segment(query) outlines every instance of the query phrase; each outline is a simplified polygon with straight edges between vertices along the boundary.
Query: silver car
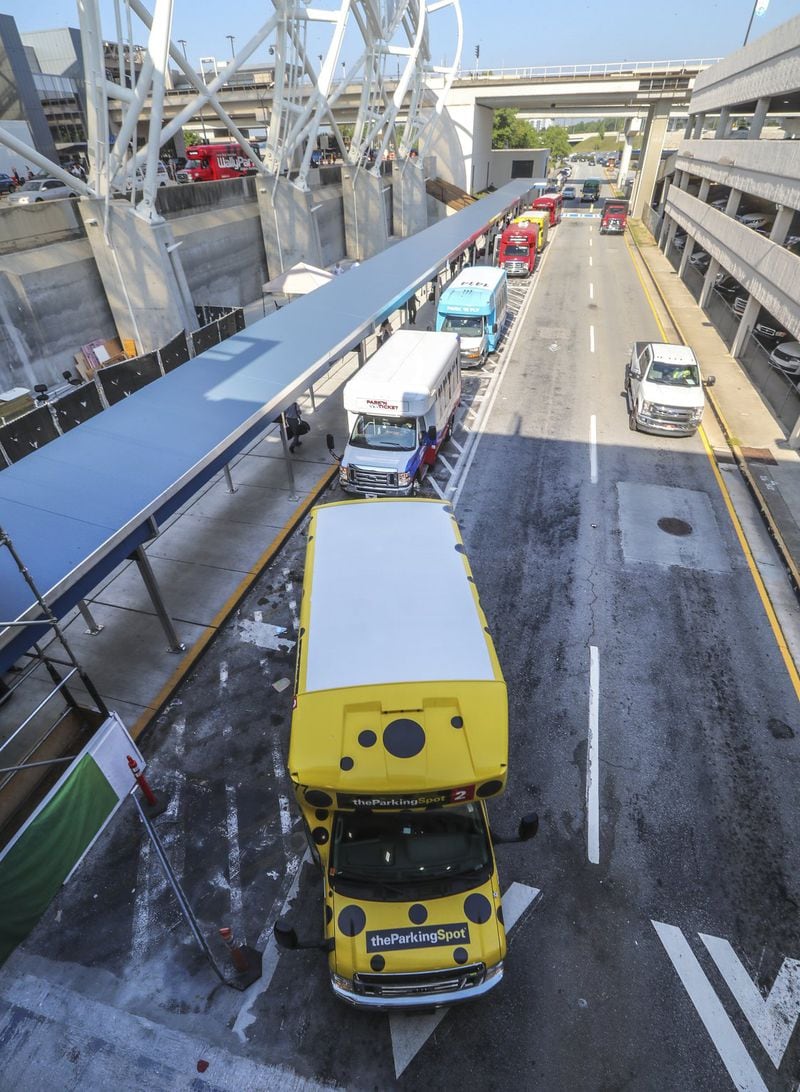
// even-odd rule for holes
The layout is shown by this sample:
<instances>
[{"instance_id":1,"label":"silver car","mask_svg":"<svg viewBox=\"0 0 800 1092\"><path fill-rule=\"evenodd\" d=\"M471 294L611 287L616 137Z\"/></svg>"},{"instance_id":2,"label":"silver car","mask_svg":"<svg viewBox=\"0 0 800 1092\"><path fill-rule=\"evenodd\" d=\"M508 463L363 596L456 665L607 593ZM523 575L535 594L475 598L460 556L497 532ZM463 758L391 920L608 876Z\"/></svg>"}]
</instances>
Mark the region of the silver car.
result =
<instances>
[{"instance_id":1,"label":"silver car","mask_svg":"<svg viewBox=\"0 0 800 1092\"><path fill-rule=\"evenodd\" d=\"M21 187L8 197L8 205L22 205L63 198L73 198L78 196L74 190L57 179L49 178L36 178L26 182Z\"/></svg>"}]
</instances>

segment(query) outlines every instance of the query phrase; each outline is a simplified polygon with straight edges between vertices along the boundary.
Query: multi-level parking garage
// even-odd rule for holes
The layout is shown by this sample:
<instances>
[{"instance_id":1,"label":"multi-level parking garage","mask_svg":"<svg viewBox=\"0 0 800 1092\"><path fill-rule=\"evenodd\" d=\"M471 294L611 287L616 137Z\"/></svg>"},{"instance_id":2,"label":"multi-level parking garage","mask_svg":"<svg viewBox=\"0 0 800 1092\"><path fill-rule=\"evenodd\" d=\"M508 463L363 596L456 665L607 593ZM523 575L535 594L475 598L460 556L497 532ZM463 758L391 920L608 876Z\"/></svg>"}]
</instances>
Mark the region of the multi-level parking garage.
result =
<instances>
[{"instance_id":1,"label":"multi-level parking garage","mask_svg":"<svg viewBox=\"0 0 800 1092\"><path fill-rule=\"evenodd\" d=\"M800 411L796 385L800 377L800 125L800 21L800 16L699 74L695 84L685 136L676 155L674 174L651 224L680 275L725 338L732 355L742 360L759 390L791 429Z\"/></svg>"}]
</instances>

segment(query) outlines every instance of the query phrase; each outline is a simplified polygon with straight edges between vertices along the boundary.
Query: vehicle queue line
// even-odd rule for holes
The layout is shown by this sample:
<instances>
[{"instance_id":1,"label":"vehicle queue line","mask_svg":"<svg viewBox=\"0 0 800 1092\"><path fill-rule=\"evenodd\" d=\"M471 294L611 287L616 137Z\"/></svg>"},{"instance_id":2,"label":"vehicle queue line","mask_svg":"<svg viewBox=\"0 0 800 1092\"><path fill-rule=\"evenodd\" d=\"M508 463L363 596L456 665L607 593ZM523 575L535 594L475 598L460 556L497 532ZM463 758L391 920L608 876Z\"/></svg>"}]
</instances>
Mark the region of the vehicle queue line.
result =
<instances>
[{"instance_id":1,"label":"vehicle queue line","mask_svg":"<svg viewBox=\"0 0 800 1092\"><path fill-rule=\"evenodd\" d=\"M401 241L313 293L268 316L5 470L0 475L0 521L55 615L60 619L123 561L135 555L169 517L273 422L274 418L409 297L467 249L499 219L522 205L531 182L516 181L410 238ZM10 625L42 617L30 589L7 556L0 556L0 671L6 670L43 635L45 627Z\"/></svg>"}]
</instances>

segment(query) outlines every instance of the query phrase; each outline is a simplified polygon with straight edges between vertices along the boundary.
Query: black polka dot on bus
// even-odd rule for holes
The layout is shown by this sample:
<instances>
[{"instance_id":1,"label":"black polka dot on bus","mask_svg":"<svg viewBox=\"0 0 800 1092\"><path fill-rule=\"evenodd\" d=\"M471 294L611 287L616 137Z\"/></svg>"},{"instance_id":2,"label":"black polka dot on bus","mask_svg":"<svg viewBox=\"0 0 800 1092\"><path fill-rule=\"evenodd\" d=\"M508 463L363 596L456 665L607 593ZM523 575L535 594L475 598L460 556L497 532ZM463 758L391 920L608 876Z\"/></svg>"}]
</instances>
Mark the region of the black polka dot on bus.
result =
<instances>
[{"instance_id":1,"label":"black polka dot on bus","mask_svg":"<svg viewBox=\"0 0 800 1092\"><path fill-rule=\"evenodd\" d=\"M443 505L443 509L446 513L450 514L454 514L454 509L452 504L448 503Z\"/></svg>"},{"instance_id":2,"label":"black polka dot on bus","mask_svg":"<svg viewBox=\"0 0 800 1092\"><path fill-rule=\"evenodd\" d=\"M312 832L312 838L316 845L322 845L326 844L329 838L329 834L327 829L323 827L316 827Z\"/></svg>"},{"instance_id":3,"label":"black polka dot on bus","mask_svg":"<svg viewBox=\"0 0 800 1092\"><path fill-rule=\"evenodd\" d=\"M466 554L466 550L463 544L457 543L454 548L458 552L462 554Z\"/></svg>"},{"instance_id":4,"label":"black polka dot on bus","mask_svg":"<svg viewBox=\"0 0 800 1092\"><path fill-rule=\"evenodd\" d=\"M502 905L497 907L497 917L500 923L504 925L504 921Z\"/></svg>"},{"instance_id":5,"label":"black polka dot on bus","mask_svg":"<svg viewBox=\"0 0 800 1092\"><path fill-rule=\"evenodd\" d=\"M498 780L491 780L482 784L477 791L477 795L482 798L493 795L500 791L502 788L502 781Z\"/></svg>"},{"instance_id":6,"label":"black polka dot on bus","mask_svg":"<svg viewBox=\"0 0 800 1092\"><path fill-rule=\"evenodd\" d=\"M325 911L326 925L330 924L333 917L333 911L331 906L326 904Z\"/></svg>"},{"instance_id":7,"label":"black polka dot on bus","mask_svg":"<svg viewBox=\"0 0 800 1092\"><path fill-rule=\"evenodd\" d=\"M379 972L383 970L385 966L385 958L381 955L374 955L370 962L371 969L374 971Z\"/></svg>"},{"instance_id":8,"label":"black polka dot on bus","mask_svg":"<svg viewBox=\"0 0 800 1092\"><path fill-rule=\"evenodd\" d=\"M488 898L479 893L472 893L465 899L464 906L464 911L468 920L476 924L484 924L490 919L492 911L492 906Z\"/></svg>"},{"instance_id":9,"label":"black polka dot on bus","mask_svg":"<svg viewBox=\"0 0 800 1092\"><path fill-rule=\"evenodd\" d=\"M451 718L450 724L455 728L459 729L463 727L463 718L459 716L455 716Z\"/></svg>"},{"instance_id":10,"label":"black polka dot on bus","mask_svg":"<svg viewBox=\"0 0 800 1092\"><path fill-rule=\"evenodd\" d=\"M423 748L426 742L424 730L420 724L413 720L405 718L400 718L389 723L383 731L383 743L386 750L396 758L410 758L416 756Z\"/></svg>"},{"instance_id":11,"label":"black polka dot on bus","mask_svg":"<svg viewBox=\"0 0 800 1092\"><path fill-rule=\"evenodd\" d=\"M463 964L467 962L468 957L468 953L465 948L459 947L454 950L453 955L454 961L458 964Z\"/></svg>"},{"instance_id":12,"label":"black polka dot on bus","mask_svg":"<svg viewBox=\"0 0 800 1092\"><path fill-rule=\"evenodd\" d=\"M320 790L310 789L305 794L305 798L309 805L316 808L327 808L331 806L333 802L332 798L326 793Z\"/></svg>"},{"instance_id":13,"label":"black polka dot on bus","mask_svg":"<svg viewBox=\"0 0 800 1092\"><path fill-rule=\"evenodd\" d=\"M414 904L409 909L408 914L410 921L415 925L421 925L427 920L428 912L424 905L418 904Z\"/></svg>"},{"instance_id":14,"label":"black polka dot on bus","mask_svg":"<svg viewBox=\"0 0 800 1092\"><path fill-rule=\"evenodd\" d=\"M368 748L373 746L377 741L377 735L373 730L368 729L360 732L358 736L358 743L363 747Z\"/></svg>"},{"instance_id":15,"label":"black polka dot on bus","mask_svg":"<svg viewBox=\"0 0 800 1092\"><path fill-rule=\"evenodd\" d=\"M354 760L348 756L343 756L340 761L340 768L344 771L348 771L352 769L354 765Z\"/></svg>"},{"instance_id":16,"label":"black polka dot on bus","mask_svg":"<svg viewBox=\"0 0 800 1092\"><path fill-rule=\"evenodd\" d=\"M353 905L348 905L341 910L338 916L338 925L340 930L345 936L354 937L361 933L365 926L366 922L366 916L364 912L360 907Z\"/></svg>"},{"instance_id":17,"label":"black polka dot on bus","mask_svg":"<svg viewBox=\"0 0 800 1092\"><path fill-rule=\"evenodd\" d=\"M327 810L321 809L315 810L315 816L317 820L323 822L327 820L329 814Z\"/></svg>"}]
</instances>

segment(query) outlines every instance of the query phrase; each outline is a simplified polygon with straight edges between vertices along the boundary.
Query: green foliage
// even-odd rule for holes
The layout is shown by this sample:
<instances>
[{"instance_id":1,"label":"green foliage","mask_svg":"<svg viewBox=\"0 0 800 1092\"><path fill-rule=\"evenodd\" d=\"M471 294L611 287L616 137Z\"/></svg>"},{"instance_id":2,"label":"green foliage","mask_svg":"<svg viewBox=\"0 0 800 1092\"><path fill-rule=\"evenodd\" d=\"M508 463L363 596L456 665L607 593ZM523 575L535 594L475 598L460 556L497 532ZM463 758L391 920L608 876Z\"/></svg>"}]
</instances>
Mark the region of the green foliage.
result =
<instances>
[{"instance_id":1,"label":"green foliage","mask_svg":"<svg viewBox=\"0 0 800 1092\"><path fill-rule=\"evenodd\" d=\"M530 124L522 120L517 116L517 112L509 108L502 108L494 112L492 140L492 148L497 149L509 148L520 149L528 149L542 146L542 142L538 133Z\"/></svg>"},{"instance_id":2,"label":"green foliage","mask_svg":"<svg viewBox=\"0 0 800 1092\"><path fill-rule=\"evenodd\" d=\"M552 158L563 158L569 154L571 150L567 131L563 126L553 125L544 130L539 135L541 144L549 148L550 152Z\"/></svg>"},{"instance_id":3,"label":"green foliage","mask_svg":"<svg viewBox=\"0 0 800 1092\"><path fill-rule=\"evenodd\" d=\"M200 133L192 130L184 129L183 134L184 143L186 147L197 145L204 143Z\"/></svg>"}]
</instances>

